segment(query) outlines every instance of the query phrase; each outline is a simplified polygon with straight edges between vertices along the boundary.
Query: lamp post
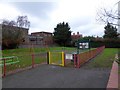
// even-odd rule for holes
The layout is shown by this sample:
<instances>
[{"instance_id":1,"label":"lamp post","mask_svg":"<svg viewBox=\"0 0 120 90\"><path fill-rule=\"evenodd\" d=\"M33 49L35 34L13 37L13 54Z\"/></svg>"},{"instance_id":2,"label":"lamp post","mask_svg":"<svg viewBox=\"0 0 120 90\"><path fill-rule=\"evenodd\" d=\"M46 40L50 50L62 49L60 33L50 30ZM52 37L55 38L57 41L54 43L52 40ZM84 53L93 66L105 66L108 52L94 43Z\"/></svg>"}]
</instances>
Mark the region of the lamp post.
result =
<instances>
[{"instance_id":1,"label":"lamp post","mask_svg":"<svg viewBox=\"0 0 120 90\"><path fill-rule=\"evenodd\" d=\"M90 42L91 40L89 38L89 51L91 47Z\"/></svg>"}]
</instances>

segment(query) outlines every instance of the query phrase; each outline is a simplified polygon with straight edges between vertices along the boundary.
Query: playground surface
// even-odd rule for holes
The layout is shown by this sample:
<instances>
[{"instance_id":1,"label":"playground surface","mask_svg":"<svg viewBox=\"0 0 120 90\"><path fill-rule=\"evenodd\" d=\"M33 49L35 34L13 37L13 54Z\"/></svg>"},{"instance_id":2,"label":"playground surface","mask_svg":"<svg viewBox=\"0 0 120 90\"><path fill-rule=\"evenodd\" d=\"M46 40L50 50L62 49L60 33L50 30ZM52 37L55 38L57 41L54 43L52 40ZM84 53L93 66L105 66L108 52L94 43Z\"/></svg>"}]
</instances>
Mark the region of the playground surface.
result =
<instances>
[{"instance_id":1,"label":"playground surface","mask_svg":"<svg viewBox=\"0 0 120 90\"><path fill-rule=\"evenodd\" d=\"M83 65L81 68L77 68L63 67L53 65L41 64L41 65L35 68L28 70L23 71L15 74L9 75L2 79L2 82L3 88L106 88L110 72L111 69L109 68L87 68L87 64Z\"/></svg>"}]
</instances>

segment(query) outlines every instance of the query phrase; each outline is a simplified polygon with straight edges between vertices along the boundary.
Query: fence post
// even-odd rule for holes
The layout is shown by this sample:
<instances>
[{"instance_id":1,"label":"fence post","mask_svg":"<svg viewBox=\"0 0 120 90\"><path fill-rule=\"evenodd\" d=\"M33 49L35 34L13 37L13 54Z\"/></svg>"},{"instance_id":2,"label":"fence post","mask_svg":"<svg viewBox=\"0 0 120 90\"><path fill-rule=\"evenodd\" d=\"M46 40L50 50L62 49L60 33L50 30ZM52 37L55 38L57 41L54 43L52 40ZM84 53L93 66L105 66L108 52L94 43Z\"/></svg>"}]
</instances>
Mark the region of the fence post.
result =
<instances>
[{"instance_id":1,"label":"fence post","mask_svg":"<svg viewBox=\"0 0 120 90\"><path fill-rule=\"evenodd\" d=\"M47 64L49 64L49 52L47 52Z\"/></svg>"},{"instance_id":2,"label":"fence post","mask_svg":"<svg viewBox=\"0 0 120 90\"><path fill-rule=\"evenodd\" d=\"M77 63L77 68L80 68L80 58L78 53L77 55L77 59L76 57L77 61L76 60Z\"/></svg>"},{"instance_id":3,"label":"fence post","mask_svg":"<svg viewBox=\"0 0 120 90\"><path fill-rule=\"evenodd\" d=\"M51 64L51 53L49 51L48 53L49 59L48 57L49 61L49 64Z\"/></svg>"},{"instance_id":4,"label":"fence post","mask_svg":"<svg viewBox=\"0 0 120 90\"><path fill-rule=\"evenodd\" d=\"M77 65L77 54L74 54L74 66L76 69Z\"/></svg>"},{"instance_id":5,"label":"fence post","mask_svg":"<svg viewBox=\"0 0 120 90\"><path fill-rule=\"evenodd\" d=\"M64 55L64 66L66 66L65 57L65 52Z\"/></svg>"},{"instance_id":6,"label":"fence post","mask_svg":"<svg viewBox=\"0 0 120 90\"><path fill-rule=\"evenodd\" d=\"M4 69L3 73L4 71L3 77L7 76L6 75L6 61L5 63L6 59L4 57L3 61L4 59Z\"/></svg>"},{"instance_id":7,"label":"fence post","mask_svg":"<svg viewBox=\"0 0 120 90\"><path fill-rule=\"evenodd\" d=\"M32 54L32 68L34 68L34 54Z\"/></svg>"},{"instance_id":8,"label":"fence post","mask_svg":"<svg viewBox=\"0 0 120 90\"><path fill-rule=\"evenodd\" d=\"M65 61L64 55L65 57L64 52L62 52L62 66L63 66L66 64L64 63Z\"/></svg>"}]
</instances>

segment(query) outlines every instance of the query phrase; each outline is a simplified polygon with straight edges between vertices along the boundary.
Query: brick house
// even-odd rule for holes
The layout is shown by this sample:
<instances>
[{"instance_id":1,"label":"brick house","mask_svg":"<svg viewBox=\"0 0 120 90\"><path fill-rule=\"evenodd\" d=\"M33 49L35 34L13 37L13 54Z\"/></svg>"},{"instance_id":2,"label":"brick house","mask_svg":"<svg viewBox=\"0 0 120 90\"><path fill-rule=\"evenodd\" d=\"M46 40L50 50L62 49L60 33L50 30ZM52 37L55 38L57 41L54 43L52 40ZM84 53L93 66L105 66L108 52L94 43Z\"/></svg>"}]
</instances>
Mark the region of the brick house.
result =
<instances>
[{"instance_id":1,"label":"brick house","mask_svg":"<svg viewBox=\"0 0 120 90\"><path fill-rule=\"evenodd\" d=\"M73 35L71 35L72 40L75 41L82 37L82 35L81 33L80 35L78 31L77 34L73 33Z\"/></svg>"},{"instance_id":2,"label":"brick house","mask_svg":"<svg viewBox=\"0 0 120 90\"><path fill-rule=\"evenodd\" d=\"M53 34L49 32L45 32L43 31L41 32L34 32L30 34L32 35L29 35L29 41L31 44L42 45L52 45L53 43L52 34L53 36Z\"/></svg>"},{"instance_id":3,"label":"brick house","mask_svg":"<svg viewBox=\"0 0 120 90\"><path fill-rule=\"evenodd\" d=\"M48 32L43 32L45 31L39 32L35 32L31 33L31 35L28 34L29 30L30 29L24 28L13 26L4 25L0 24L1 28L0 26L0 31L2 34L0 34L0 40L1 38L0 43L3 43L1 42L2 40L2 35L3 35L5 34L1 31L3 30L6 31L4 30L11 32L13 32L20 31L22 36L21 38L22 40L20 44L20 47L27 47L32 44L35 45L41 46L48 45L52 45L53 43L52 35L54 35L52 33Z\"/></svg>"}]
</instances>

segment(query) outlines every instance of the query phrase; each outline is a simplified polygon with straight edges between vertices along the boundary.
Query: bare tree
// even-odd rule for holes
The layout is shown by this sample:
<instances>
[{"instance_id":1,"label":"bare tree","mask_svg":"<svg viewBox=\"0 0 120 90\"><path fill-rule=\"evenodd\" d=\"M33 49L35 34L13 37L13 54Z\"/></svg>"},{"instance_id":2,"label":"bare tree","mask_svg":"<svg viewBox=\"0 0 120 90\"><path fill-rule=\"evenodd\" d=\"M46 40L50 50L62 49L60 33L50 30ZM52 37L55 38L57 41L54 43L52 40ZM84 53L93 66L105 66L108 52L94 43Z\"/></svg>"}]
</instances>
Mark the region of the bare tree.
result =
<instances>
[{"instance_id":1,"label":"bare tree","mask_svg":"<svg viewBox=\"0 0 120 90\"><path fill-rule=\"evenodd\" d=\"M17 24L14 20L8 21L10 20L3 20L2 23L3 25L16 26L17 26Z\"/></svg>"},{"instance_id":2,"label":"bare tree","mask_svg":"<svg viewBox=\"0 0 120 90\"><path fill-rule=\"evenodd\" d=\"M28 21L28 17L26 16L18 16L17 21L16 23L14 20L12 20L10 21L6 19L3 19L2 22L3 25L15 26L27 28L30 28L30 21Z\"/></svg>"},{"instance_id":3,"label":"bare tree","mask_svg":"<svg viewBox=\"0 0 120 90\"><path fill-rule=\"evenodd\" d=\"M102 8L98 10L97 15L97 21L103 22L103 23L107 24L108 23L112 25L119 26L120 26L120 24L118 24L118 20L120 20L120 13L118 9L117 10L113 10L115 9L113 8L109 10L105 8ZM114 5L118 5L120 3L118 2Z\"/></svg>"},{"instance_id":4,"label":"bare tree","mask_svg":"<svg viewBox=\"0 0 120 90\"><path fill-rule=\"evenodd\" d=\"M5 20L5 18L2 22L3 25L9 25L9 20Z\"/></svg>"},{"instance_id":5,"label":"bare tree","mask_svg":"<svg viewBox=\"0 0 120 90\"><path fill-rule=\"evenodd\" d=\"M10 21L8 25L11 26L17 26L17 23L13 20L11 21Z\"/></svg>"},{"instance_id":6,"label":"bare tree","mask_svg":"<svg viewBox=\"0 0 120 90\"><path fill-rule=\"evenodd\" d=\"M28 21L28 17L26 16L18 16L17 21L18 27L24 27L29 28L30 26L30 21Z\"/></svg>"}]
</instances>

